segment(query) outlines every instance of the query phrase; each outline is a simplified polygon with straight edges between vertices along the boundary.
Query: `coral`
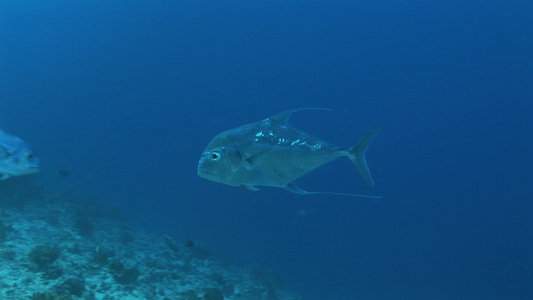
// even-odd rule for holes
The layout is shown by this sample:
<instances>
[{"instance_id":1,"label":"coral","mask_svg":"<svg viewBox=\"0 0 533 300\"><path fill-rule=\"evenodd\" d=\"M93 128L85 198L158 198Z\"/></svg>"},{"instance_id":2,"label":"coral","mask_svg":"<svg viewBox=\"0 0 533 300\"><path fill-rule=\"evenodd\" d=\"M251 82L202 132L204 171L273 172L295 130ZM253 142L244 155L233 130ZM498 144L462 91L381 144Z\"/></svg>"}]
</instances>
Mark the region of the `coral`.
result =
<instances>
[{"instance_id":1,"label":"coral","mask_svg":"<svg viewBox=\"0 0 533 300\"><path fill-rule=\"evenodd\" d=\"M223 294L221 290L216 288L207 288L206 290L205 288L205 293L203 299L206 300L224 300L224 298Z\"/></svg>"},{"instance_id":2,"label":"coral","mask_svg":"<svg viewBox=\"0 0 533 300\"><path fill-rule=\"evenodd\" d=\"M74 219L74 226L82 236L91 236L94 230L94 226L89 220L87 216L79 214Z\"/></svg>"},{"instance_id":3,"label":"coral","mask_svg":"<svg viewBox=\"0 0 533 300\"><path fill-rule=\"evenodd\" d=\"M133 267L135 268L124 268L119 274L115 274L114 278L118 283L123 284L130 284L136 281L140 274L140 272L137 268Z\"/></svg>"},{"instance_id":4,"label":"coral","mask_svg":"<svg viewBox=\"0 0 533 300\"><path fill-rule=\"evenodd\" d=\"M98 245L95 250L93 254L93 259L97 264L102 265L106 264L109 258L113 257L116 254L114 249L107 247Z\"/></svg>"},{"instance_id":5,"label":"coral","mask_svg":"<svg viewBox=\"0 0 533 300\"><path fill-rule=\"evenodd\" d=\"M190 290L183 292L180 299L187 300L201 300L193 290Z\"/></svg>"},{"instance_id":6,"label":"coral","mask_svg":"<svg viewBox=\"0 0 533 300\"><path fill-rule=\"evenodd\" d=\"M42 274L45 279L54 280L58 278L64 274L63 270L60 266L54 265L50 265L44 269L44 273Z\"/></svg>"},{"instance_id":7,"label":"coral","mask_svg":"<svg viewBox=\"0 0 533 300\"><path fill-rule=\"evenodd\" d=\"M184 247L191 248L195 246L195 242L194 241L189 239L190 240L186 240L184 244L186 246Z\"/></svg>"},{"instance_id":8,"label":"coral","mask_svg":"<svg viewBox=\"0 0 533 300\"><path fill-rule=\"evenodd\" d=\"M2 248L1 250L0 248L0 258L8 260L14 260L16 256L16 254L13 250L7 249Z\"/></svg>"},{"instance_id":9,"label":"coral","mask_svg":"<svg viewBox=\"0 0 533 300\"><path fill-rule=\"evenodd\" d=\"M225 284L223 288L223 291L224 295L229 296L233 295L235 291L235 286L232 284Z\"/></svg>"},{"instance_id":10,"label":"coral","mask_svg":"<svg viewBox=\"0 0 533 300\"><path fill-rule=\"evenodd\" d=\"M83 278L77 277L67 277L62 283L58 288L58 289L67 293L74 296L81 297L85 288L85 281Z\"/></svg>"},{"instance_id":11,"label":"coral","mask_svg":"<svg viewBox=\"0 0 533 300\"><path fill-rule=\"evenodd\" d=\"M12 229L10 226L6 225L2 222L0 220L0 240L3 240Z\"/></svg>"},{"instance_id":12,"label":"coral","mask_svg":"<svg viewBox=\"0 0 533 300\"><path fill-rule=\"evenodd\" d=\"M38 245L32 248L29 254L29 260L35 263L41 268L49 267L54 261L58 259L61 253L57 245L49 244L44 244L42 245Z\"/></svg>"},{"instance_id":13,"label":"coral","mask_svg":"<svg viewBox=\"0 0 533 300\"><path fill-rule=\"evenodd\" d=\"M113 271L113 276L116 282L120 283L121 284L130 284L136 281L140 274L140 272L137 267L136 269L135 267L131 268L126 268L121 261L117 259L113 259L109 264L109 268Z\"/></svg>"},{"instance_id":14,"label":"coral","mask_svg":"<svg viewBox=\"0 0 533 300\"><path fill-rule=\"evenodd\" d=\"M198 240L166 241L170 244L166 246L161 236L133 227L126 220L115 221L98 213L98 207L73 194L71 198L46 193L37 201L29 200L26 209L20 210L11 208L3 212L0 204L0 232L6 239L0 239L0 263L1 267L0 290L0 300L15 300L124 299L199 300L221 300L226 299L253 300L299 300L280 287L279 281L273 272L261 270L251 275L251 267L232 267L228 261ZM0 180L0 201L5 193ZM91 237L81 238L78 232L84 232ZM89 224L89 230L84 230L85 222ZM77 219L77 228L72 227ZM168 247L174 247L175 252Z\"/></svg>"},{"instance_id":15,"label":"coral","mask_svg":"<svg viewBox=\"0 0 533 300\"><path fill-rule=\"evenodd\" d=\"M226 280L223 275L217 272L213 272L210 277L213 281L222 286L226 283Z\"/></svg>"},{"instance_id":16,"label":"coral","mask_svg":"<svg viewBox=\"0 0 533 300\"><path fill-rule=\"evenodd\" d=\"M134 236L132 232L130 231L125 231L127 230L120 232L120 237L119 239L121 244L126 245L134 241Z\"/></svg>"},{"instance_id":17,"label":"coral","mask_svg":"<svg viewBox=\"0 0 533 300\"><path fill-rule=\"evenodd\" d=\"M30 300L71 300L72 298L68 295L62 294L58 294L54 292L48 292L40 293L42 292L37 292L30 296Z\"/></svg>"},{"instance_id":18,"label":"coral","mask_svg":"<svg viewBox=\"0 0 533 300\"><path fill-rule=\"evenodd\" d=\"M119 259L113 259L109 264L108 266L111 271L117 272L117 273L122 271L124 268L124 266L122 262L121 263Z\"/></svg>"}]
</instances>

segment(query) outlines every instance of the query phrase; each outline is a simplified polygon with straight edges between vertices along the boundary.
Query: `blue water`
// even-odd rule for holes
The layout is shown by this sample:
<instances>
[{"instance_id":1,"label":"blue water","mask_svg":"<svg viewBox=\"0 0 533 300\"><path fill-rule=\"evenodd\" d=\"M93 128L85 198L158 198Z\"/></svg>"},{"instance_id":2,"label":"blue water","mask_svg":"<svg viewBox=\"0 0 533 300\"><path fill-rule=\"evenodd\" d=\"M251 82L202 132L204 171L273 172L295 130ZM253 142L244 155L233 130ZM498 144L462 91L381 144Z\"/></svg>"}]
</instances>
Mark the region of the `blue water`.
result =
<instances>
[{"instance_id":1,"label":"blue water","mask_svg":"<svg viewBox=\"0 0 533 300\"><path fill-rule=\"evenodd\" d=\"M533 140L533 44L532 1L367 1L22 1L8 0L0 2L0 127L30 142L42 161L42 170L33 180L54 191L75 188L95 196L99 202L120 204L124 215L138 225L182 239L199 240L239 261L265 266L280 274L291 288L310 299L533 299ZM368 130L380 124L384 126L366 156L377 187L368 187L349 160L340 158L297 181L303 189L382 195L381 201L332 196L301 196L279 189L266 188L253 192L204 180L195 174L199 156L211 138L221 131L266 118L282 110L302 107L327 107L334 111L302 111L290 119L293 125L342 147L350 147ZM73 176L63 179L55 173L66 168Z\"/></svg>"}]
</instances>

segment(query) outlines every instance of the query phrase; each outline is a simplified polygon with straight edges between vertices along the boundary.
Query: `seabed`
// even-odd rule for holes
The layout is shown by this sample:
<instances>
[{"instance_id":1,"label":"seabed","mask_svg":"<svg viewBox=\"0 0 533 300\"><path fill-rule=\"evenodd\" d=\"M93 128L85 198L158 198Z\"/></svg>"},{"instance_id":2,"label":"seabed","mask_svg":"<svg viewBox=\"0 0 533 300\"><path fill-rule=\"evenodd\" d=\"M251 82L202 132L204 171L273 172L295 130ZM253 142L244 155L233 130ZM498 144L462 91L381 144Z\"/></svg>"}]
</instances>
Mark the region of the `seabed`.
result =
<instances>
[{"instance_id":1,"label":"seabed","mask_svg":"<svg viewBox=\"0 0 533 300\"><path fill-rule=\"evenodd\" d=\"M124 300L131 299L202 300L302 300L302 298L284 289L278 278L268 271L250 266L233 265L201 243L192 240L176 242L171 236L151 233L134 227L120 216L118 207L102 205L72 191L58 194L45 192L42 188L26 183L12 183L7 180L0 183L0 300L43 299L81 299Z\"/></svg>"}]
</instances>

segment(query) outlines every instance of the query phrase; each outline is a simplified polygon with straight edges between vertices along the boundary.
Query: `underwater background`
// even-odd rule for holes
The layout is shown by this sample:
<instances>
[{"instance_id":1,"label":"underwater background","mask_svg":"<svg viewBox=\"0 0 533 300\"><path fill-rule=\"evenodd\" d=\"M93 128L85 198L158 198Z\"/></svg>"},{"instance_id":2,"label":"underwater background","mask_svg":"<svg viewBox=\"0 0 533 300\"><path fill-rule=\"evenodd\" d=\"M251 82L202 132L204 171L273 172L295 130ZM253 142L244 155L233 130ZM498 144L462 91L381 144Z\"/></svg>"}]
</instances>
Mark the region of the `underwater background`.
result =
<instances>
[{"instance_id":1,"label":"underwater background","mask_svg":"<svg viewBox=\"0 0 533 300\"><path fill-rule=\"evenodd\" d=\"M6 1L0 2L0 128L29 142L41 161L41 172L31 176L33 182L53 191L75 190L92 195L97 201L120 206L122 214L138 226L179 238L198 240L242 263L261 265L278 273L292 289L308 299L533 299L533 140L533 39L530 1L299 1ZM207 181L195 175L199 157L210 139L222 131L264 119L286 109L320 106L334 111L300 111L290 118L295 127L347 149L373 127L382 124L383 128L367 152L367 160L377 186L369 188L348 158L339 158L296 181L305 190L381 195L380 200L323 195L297 195L281 189L265 188L255 192ZM68 170L70 177L58 177L57 170Z\"/></svg>"}]
</instances>

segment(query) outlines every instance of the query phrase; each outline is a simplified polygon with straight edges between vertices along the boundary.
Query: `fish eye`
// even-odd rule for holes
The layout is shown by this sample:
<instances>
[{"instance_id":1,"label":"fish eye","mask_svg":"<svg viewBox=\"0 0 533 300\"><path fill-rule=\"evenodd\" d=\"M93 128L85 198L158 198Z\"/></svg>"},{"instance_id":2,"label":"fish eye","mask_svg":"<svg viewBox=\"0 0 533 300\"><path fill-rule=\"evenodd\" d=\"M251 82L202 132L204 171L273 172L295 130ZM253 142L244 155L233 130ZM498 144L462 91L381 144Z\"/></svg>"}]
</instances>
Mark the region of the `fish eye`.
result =
<instances>
[{"instance_id":1,"label":"fish eye","mask_svg":"<svg viewBox=\"0 0 533 300\"><path fill-rule=\"evenodd\" d=\"M34 157L35 156L31 153L30 152L27 156L28 159L33 159Z\"/></svg>"},{"instance_id":2,"label":"fish eye","mask_svg":"<svg viewBox=\"0 0 533 300\"><path fill-rule=\"evenodd\" d=\"M209 158L214 162L218 162L219 161L221 157L221 153L218 151L214 151L210 154Z\"/></svg>"}]
</instances>

